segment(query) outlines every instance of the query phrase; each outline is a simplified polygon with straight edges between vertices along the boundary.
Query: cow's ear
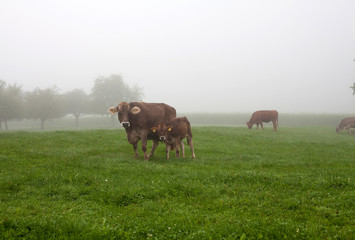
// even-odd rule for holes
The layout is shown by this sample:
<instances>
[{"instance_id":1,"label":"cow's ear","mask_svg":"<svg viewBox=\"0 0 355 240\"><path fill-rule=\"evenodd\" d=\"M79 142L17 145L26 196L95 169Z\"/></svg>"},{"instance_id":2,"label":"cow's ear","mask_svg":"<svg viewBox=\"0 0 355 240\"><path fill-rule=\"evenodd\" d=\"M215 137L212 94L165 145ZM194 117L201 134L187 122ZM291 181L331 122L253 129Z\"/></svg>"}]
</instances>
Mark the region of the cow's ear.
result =
<instances>
[{"instance_id":1,"label":"cow's ear","mask_svg":"<svg viewBox=\"0 0 355 240\"><path fill-rule=\"evenodd\" d=\"M112 114L115 114L118 110L117 111L117 107L111 107L107 110Z\"/></svg>"},{"instance_id":2,"label":"cow's ear","mask_svg":"<svg viewBox=\"0 0 355 240\"><path fill-rule=\"evenodd\" d=\"M172 126L168 126L167 129L169 132L172 131L173 126L172 128Z\"/></svg>"},{"instance_id":3,"label":"cow's ear","mask_svg":"<svg viewBox=\"0 0 355 240\"><path fill-rule=\"evenodd\" d=\"M155 133L157 131L157 127L152 127L151 130Z\"/></svg>"},{"instance_id":4,"label":"cow's ear","mask_svg":"<svg viewBox=\"0 0 355 240\"><path fill-rule=\"evenodd\" d=\"M137 114L142 110L138 107L136 106L134 107L129 111L133 114Z\"/></svg>"}]
</instances>

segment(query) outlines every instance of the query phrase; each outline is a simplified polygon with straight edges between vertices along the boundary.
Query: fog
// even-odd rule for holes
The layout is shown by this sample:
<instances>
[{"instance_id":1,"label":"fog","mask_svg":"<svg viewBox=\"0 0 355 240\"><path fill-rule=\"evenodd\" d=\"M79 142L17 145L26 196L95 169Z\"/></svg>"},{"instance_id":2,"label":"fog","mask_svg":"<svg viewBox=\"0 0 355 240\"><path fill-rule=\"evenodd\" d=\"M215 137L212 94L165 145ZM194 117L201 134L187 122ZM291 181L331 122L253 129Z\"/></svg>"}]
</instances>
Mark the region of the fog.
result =
<instances>
[{"instance_id":1,"label":"fog","mask_svg":"<svg viewBox=\"0 0 355 240\"><path fill-rule=\"evenodd\" d=\"M229 0L174 0L128 1L46 0L0 1L0 78L10 84L16 83L26 90L56 86L63 91L79 88L90 92L96 77L120 73L126 83L143 88L144 101L168 103L176 108L178 112L250 112L261 109L276 109L280 112L295 113L355 113L355 97L349 87L355 82L355 1L351 0L270 0L239 1Z\"/></svg>"}]
</instances>

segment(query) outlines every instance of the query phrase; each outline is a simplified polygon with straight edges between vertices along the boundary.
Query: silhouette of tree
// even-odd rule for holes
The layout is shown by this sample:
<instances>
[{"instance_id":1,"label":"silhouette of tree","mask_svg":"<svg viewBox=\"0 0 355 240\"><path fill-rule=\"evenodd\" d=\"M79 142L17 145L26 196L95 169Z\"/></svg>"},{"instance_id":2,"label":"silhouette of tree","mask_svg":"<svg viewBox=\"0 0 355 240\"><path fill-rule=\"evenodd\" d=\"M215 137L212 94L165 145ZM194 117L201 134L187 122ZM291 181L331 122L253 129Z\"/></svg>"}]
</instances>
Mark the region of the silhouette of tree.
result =
<instances>
[{"instance_id":1,"label":"silhouette of tree","mask_svg":"<svg viewBox=\"0 0 355 240\"><path fill-rule=\"evenodd\" d=\"M61 117L65 115L65 111L56 87L51 88L43 89L37 88L31 92L26 93L25 98L26 117L34 119L40 119L41 123L41 128L43 131L44 127L45 121L51 119Z\"/></svg>"},{"instance_id":2,"label":"silhouette of tree","mask_svg":"<svg viewBox=\"0 0 355 240\"><path fill-rule=\"evenodd\" d=\"M62 95L63 103L64 103L65 113L69 114L73 114L75 118L75 126L78 127L78 123L79 117L86 113L90 112L88 111L90 99L89 97L83 90L79 89L74 89L74 90L67 92Z\"/></svg>"},{"instance_id":3,"label":"silhouette of tree","mask_svg":"<svg viewBox=\"0 0 355 240\"><path fill-rule=\"evenodd\" d=\"M352 84L354 85L349 87L353 89L353 95L355 95L355 82Z\"/></svg>"},{"instance_id":4,"label":"silhouette of tree","mask_svg":"<svg viewBox=\"0 0 355 240\"><path fill-rule=\"evenodd\" d=\"M92 103L91 105L93 113L104 114L108 114L107 109L112 106L116 106L118 104L123 101L129 102L134 101L140 101L143 95L142 89L135 85L132 89L129 85L124 82L122 76L118 75L112 75L108 77L98 77L95 81L91 96L92 96ZM114 117L112 114L112 123L114 126Z\"/></svg>"},{"instance_id":5,"label":"silhouette of tree","mask_svg":"<svg viewBox=\"0 0 355 240\"><path fill-rule=\"evenodd\" d=\"M15 85L17 84L11 85L7 85L5 81L0 80L0 129L2 129L2 123L6 124L5 125L5 129L8 130L8 121L12 120L19 119L22 117L23 103L23 92L20 86Z\"/></svg>"}]
</instances>

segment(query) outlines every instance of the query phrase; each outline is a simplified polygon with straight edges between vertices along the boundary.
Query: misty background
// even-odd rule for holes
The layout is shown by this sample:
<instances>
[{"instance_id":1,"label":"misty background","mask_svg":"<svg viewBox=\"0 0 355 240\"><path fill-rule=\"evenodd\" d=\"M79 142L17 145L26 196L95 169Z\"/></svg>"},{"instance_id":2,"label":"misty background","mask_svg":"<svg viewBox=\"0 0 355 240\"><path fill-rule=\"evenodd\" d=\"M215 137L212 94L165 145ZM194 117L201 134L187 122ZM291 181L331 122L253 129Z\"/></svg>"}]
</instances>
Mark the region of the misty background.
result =
<instances>
[{"instance_id":1,"label":"misty background","mask_svg":"<svg viewBox=\"0 0 355 240\"><path fill-rule=\"evenodd\" d=\"M280 0L232 1L209 0L167 1L160 0L144 1L108 1L72 1L18 0L14 1L0 1L0 79L10 84L18 83L25 90L55 86L64 92L74 89L81 89L90 94L97 77L119 74L128 85L142 88L143 100L149 102L165 102L175 107L178 112L249 112L261 109L276 109L281 113L355 113L355 99L350 88L355 81L355 1L345 0L284 1Z\"/></svg>"}]
</instances>

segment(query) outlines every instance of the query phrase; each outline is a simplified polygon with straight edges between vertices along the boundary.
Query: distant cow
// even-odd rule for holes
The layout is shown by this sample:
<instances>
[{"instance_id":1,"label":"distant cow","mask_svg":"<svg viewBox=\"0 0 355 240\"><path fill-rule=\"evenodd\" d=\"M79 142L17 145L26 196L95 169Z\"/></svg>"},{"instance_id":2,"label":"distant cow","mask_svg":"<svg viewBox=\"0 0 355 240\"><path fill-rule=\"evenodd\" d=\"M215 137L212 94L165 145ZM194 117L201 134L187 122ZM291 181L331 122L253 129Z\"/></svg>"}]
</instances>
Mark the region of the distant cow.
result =
<instances>
[{"instance_id":1,"label":"distant cow","mask_svg":"<svg viewBox=\"0 0 355 240\"><path fill-rule=\"evenodd\" d=\"M176 147L176 157L179 158L180 156L180 146L181 144L183 158L185 156L185 152L183 140L186 136L187 142L191 150L192 154L192 158L195 158L194 148L192 140L192 136L191 127L190 123L186 117L179 117L181 118L176 118L170 121L164 122L155 127L151 127L153 132L157 132L160 141L164 141L166 145L166 158L169 159L169 151L171 146Z\"/></svg>"},{"instance_id":2,"label":"distant cow","mask_svg":"<svg viewBox=\"0 0 355 240\"><path fill-rule=\"evenodd\" d=\"M351 117L347 118L344 118L339 124L336 128L336 132L338 133L342 130L344 129L348 131L348 134L351 134L351 128L355 128L355 117Z\"/></svg>"},{"instance_id":3,"label":"distant cow","mask_svg":"<svg viewBox=\"0 0 355 240\"><path fill-rule=\"evenodd\" d=\"M175 108L163 103L156 103L134 102L129 103L125 102L121 102L117 107L113 107L109 108L109 112L113 114L118 113L118 119L126 131L128 142L133 145L135 156L138 157L137 144L140 139L142 142L142 150L144 153L144 159L147 160L152 156L159 143L159 139L157 135L151 131L152 126L157 126L161 122L165 122L170 120L176 117L176 112ZM152 148L148 157L147 152L147 140L153 140Z\"/></svg>"},{"instance_id":4,"label":"distant cow","mask_svg":"<svg viewBox=\"0 0 355 240\"><path fill-rule=\"evenodd\" d=\"M273 122L273 131L277 132L278 120L278 112L275 110L264 110L260 111L257 111L253 113L249 121L247 122L246 123L249 129L251 129L254 123L255 125L256 123L258 129L260 123L262 130L264 130L263 126L263 122L265 122L267 123L271 121Z\"/></svg>"}]
</instances>

